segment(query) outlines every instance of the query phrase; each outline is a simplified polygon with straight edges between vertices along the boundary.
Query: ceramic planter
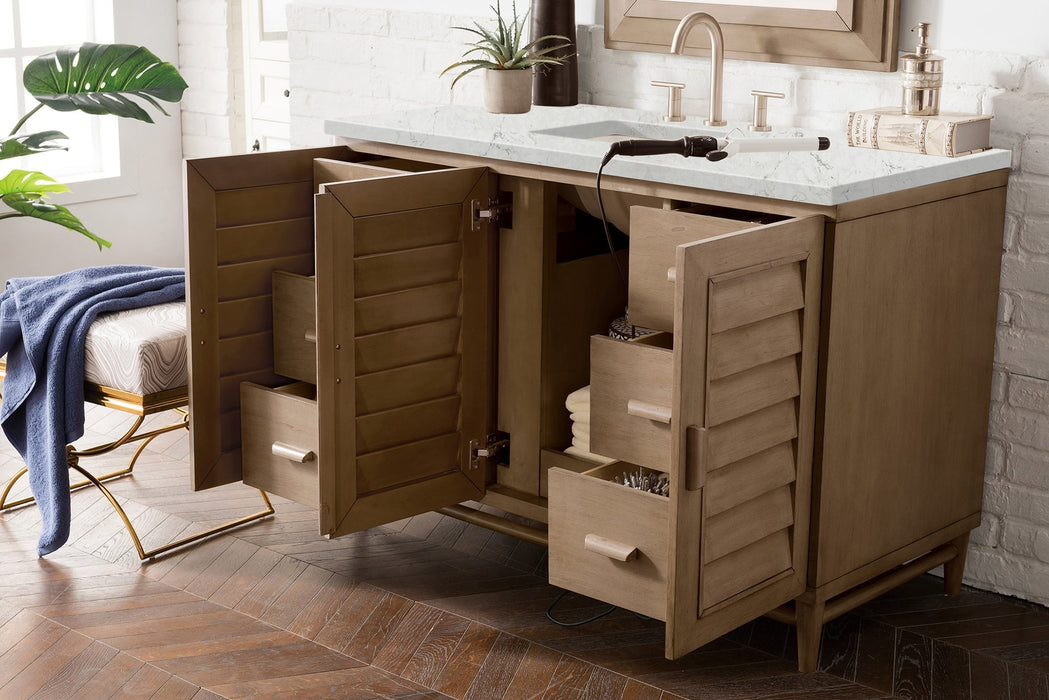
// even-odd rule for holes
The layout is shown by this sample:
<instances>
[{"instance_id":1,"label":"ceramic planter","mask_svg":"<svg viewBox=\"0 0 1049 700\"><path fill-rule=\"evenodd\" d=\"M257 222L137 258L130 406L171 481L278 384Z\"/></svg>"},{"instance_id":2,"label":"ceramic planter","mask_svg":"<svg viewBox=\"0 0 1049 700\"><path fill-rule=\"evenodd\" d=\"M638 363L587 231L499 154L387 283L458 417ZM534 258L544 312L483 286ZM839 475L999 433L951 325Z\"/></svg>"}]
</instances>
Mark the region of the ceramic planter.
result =
<instances>
[{"instance_id":1,"label":"ceramic planter","mask_svg":"<svg viewBox=\"0 0 1049 700\"><path fill-rule=\"evenodd\" d=\"M492 113L520 114L528 112L531 107L532 85L533 72L531 68L520 70L499 70L487 69L482 71L484 75L484 96L485 108Z\"/></svg>"}]
</instances>

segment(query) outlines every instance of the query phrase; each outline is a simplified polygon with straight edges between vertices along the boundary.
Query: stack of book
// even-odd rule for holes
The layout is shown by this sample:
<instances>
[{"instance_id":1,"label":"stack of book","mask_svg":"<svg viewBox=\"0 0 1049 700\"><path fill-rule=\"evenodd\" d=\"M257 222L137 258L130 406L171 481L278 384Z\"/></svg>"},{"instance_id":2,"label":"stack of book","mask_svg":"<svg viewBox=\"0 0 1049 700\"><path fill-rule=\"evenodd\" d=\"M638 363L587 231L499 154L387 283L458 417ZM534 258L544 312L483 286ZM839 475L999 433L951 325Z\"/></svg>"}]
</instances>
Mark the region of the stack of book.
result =
<instances>
[{"instance_id":1,"label":"stack of book","mask_svg":"<svg viewBox=\"0 0 1049 700\"><path fill-rule=\"evenodd\" d=\"M952 157L960 156L988 149L991 116L953 113L943 113L933 116L904 115L900 108L879 108L849 112L847 139L849 146Z\"/></svg>"}]
</instances>

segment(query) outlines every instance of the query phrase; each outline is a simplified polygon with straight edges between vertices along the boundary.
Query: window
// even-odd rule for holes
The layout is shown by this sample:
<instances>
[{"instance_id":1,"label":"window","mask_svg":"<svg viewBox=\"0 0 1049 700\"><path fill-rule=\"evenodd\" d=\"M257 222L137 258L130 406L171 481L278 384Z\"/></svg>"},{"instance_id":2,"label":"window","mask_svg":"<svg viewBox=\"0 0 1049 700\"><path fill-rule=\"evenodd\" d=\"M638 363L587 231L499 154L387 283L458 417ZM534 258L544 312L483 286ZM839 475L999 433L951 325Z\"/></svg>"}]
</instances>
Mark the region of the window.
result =
<instances>
[{"instance_id":1,"label":"window","mask_svg":"<svg viewBox=\"0 0 1049 700\"><path fill-rule=\"evenodd\" d=\"M114 29L113 1L107 0L0 0L0 128L6 135L21 116L39 103L22 88L22 74L25 66L35 57L63 46L77 45L86 41L112 44ZM110 117L95 117L79 112L59 112L45 107L31 117L21 131L37 132L54 129L68 135L68 151L57 151L2 162L4 173L13 168L42 171L63 183L116 176L121 172L117 119Z\"/></svg>"}]
</instances>

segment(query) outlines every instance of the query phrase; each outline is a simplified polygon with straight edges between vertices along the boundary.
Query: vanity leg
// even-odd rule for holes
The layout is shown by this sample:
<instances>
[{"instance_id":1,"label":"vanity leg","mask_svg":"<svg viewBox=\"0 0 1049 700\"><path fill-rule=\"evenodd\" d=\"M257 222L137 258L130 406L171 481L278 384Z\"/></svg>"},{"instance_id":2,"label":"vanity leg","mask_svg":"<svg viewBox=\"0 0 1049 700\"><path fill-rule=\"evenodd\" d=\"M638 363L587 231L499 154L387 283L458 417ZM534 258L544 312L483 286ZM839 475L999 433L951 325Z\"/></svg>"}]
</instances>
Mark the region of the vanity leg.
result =
<instances>
[{"instance_id":1,"label":"vanity leg","mask_svg":"<svg viewBox=\"0 0 1049 700\"><path fill-rule=\"evenodd\" d=\"M825 602L806 603L796 599L796 623L799 671L805 673L817 672L818 666Z\"/></svg>"},{"instance_id":2,"label":"vanity leg","mask_svg":"<svg viewBox=\"0 0 1049 700\"><path fill-rule=\"evenodd\" d=\"M967 532L951 541L959 553L952 559L943 565L944 587L947 596L957 596L960 592L969 543L970 533Z\"/></svg>"}]
</instances>

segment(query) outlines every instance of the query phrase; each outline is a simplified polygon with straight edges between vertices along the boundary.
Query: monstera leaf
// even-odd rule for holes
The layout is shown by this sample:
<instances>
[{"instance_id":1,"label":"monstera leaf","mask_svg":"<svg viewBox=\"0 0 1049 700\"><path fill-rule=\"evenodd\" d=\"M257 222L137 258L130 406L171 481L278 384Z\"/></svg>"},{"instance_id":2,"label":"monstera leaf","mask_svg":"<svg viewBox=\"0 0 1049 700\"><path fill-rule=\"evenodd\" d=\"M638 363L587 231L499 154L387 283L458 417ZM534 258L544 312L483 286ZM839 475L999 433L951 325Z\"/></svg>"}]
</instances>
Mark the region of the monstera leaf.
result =
<instances>
[{"instance_id":1,"label":"monstera leaf","mask_svg":"<svg viewBox=\"0 0 1049 700\"><path fill-rule=\"evenodd\" d=\"M96 243L100 250L104 247L110 247L111 243L92 233L83 225L81 221L66 208L46 201L50 194L69 191L68 187L39 172L19 170L15 169L0 181L0 200L14 211L10 213L0 214L0 219L22 216L36 218L60 225L84 235Z\"/></svg>"},{"instance_id":2,"label":"monstera leaf","mask_svg":"<svg viewBox=\"0 0 1049 700\"><path fill-rule=\"evenodd\" d=\"M67 147L54 143L55 140L68 138L65 134L53 130L18 136L12 136L0 141L0 160L54 150L67 150Z\"/></svg>"},{"instance_id":3,"label":"monstera leaf","mask_svg":"<svg viewBox=\"0 0 1049 700\"><path fill-rule=\"evenodd\" d=\"M23 85L38 101L58 111L81 111L97 115L110 114L154 123L150 114L131 97L140 98L167 116L166 112L157 100L179 102L187 85L173 65L162 61L146 48L120 44L105 45L86 43L78 47L61 49L38 57L27 65L23 74Z\"/></svg>"}]
</instances>

